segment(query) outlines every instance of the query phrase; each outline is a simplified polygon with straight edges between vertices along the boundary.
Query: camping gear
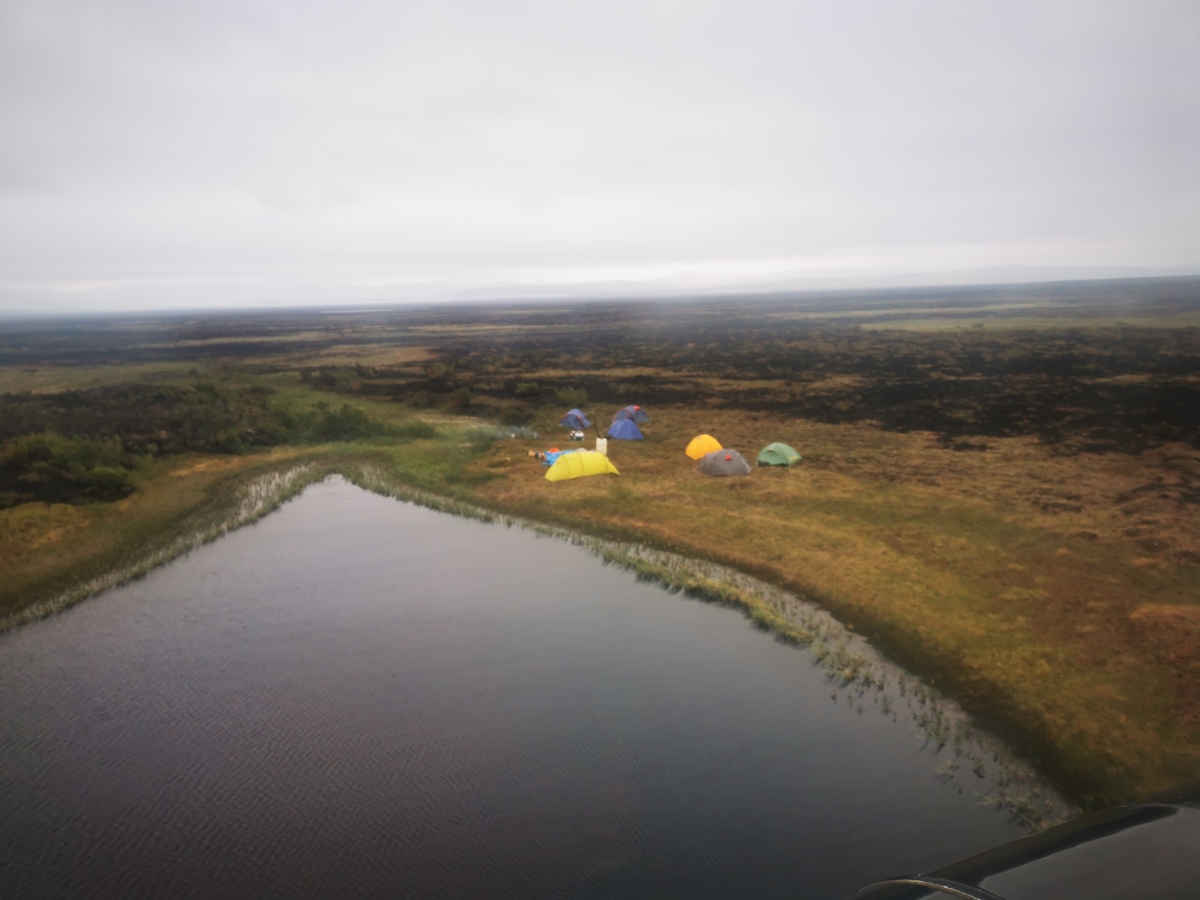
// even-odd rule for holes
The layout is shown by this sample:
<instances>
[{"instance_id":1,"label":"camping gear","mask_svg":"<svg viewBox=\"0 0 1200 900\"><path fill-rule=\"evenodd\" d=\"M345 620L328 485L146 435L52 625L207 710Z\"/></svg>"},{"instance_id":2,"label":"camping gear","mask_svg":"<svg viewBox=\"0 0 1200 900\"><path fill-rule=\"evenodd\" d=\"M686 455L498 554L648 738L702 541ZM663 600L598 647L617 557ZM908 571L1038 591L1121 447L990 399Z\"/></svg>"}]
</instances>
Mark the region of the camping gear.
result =
<instances>
[{"instance_id":1,"label":"camping gear","mask_svg":"<svg viewBox=\"0 0 1200 900\"><path fill-rule=\"evenodd\" d=\"M694 438L688 445L685 451L686 455L694 460L699 460L707 453L722 449L722 445L714 438L710 435L706 434L702 434Z\"/></svg>"},{"instance_id":2,"label":"camping gear","mask_svg":"<svg viewBox=\"0 0 1200 900\"><path fill-rule=\"evenodd\" d=\"M790 466L802 461L802 456L793 448L788 445L778 442L773 442L762 449L755 460L759 466Z\"/></svg>"},{"instance_id":3,"label":"camping gear","mask_svg":"<svg viewBox=\"0 0 1200 900\"><path fill-rule=\"evenodd\" d=\"M613 422L607 432L609 437L620 440L645 440L640 430L632 419L622 419Z\"/></svg>"},{"instance_id":4,"label":"camping gear","mask_svg":"<svg viewBox=\"0 0 1200 900\"><path fill-rule=\"evenodd\" d=\"M635 405L631 405L618 410L613 417L613 423L622 420L631 420L636 423L644 423L649 421L649 415L639 406Z\"/></svg>"},{"instance_id":5,"label":"camping gear","mask_svg":"<svg viewBox=\"0 0 1200 900\"><path fill-rule=\"evenodd\" d=\"M544 477L549 481L554 482L588 476L604 474L619 474L617 468L601 453L582 449L560 454Z\"/></svg>"},{"instance_id":6,"label":"camping gear","mask_svg":"<svg viewBox=\"0 0 1200 900\"><path fill-rule=\"evenodd\" d=\"M570 438L573 441L583 441L585 438L585 433L580 430L571 431Z\"/></svg>"},{"instance_id":7,"label":"camping gear","mask_svg":"<svg viewBox=\"0 0 1200 900\"><path fill-rule=\"evenodd\" d=\"M542 457L545 465L551 465L561 456L572 453L582 452L582 448L569 450L561 450L557 448L553 448L545 453Z\"/></svg>"},{"instance_id":8,"label":"camping gear","mask_svg":"<svg viewBox=\"0 0 1200 900\"><path fill-rule=\"evenodd\" d=\"M571 428L573 430L581 430L592 425L583 412L578 409L572 409L558 422L558 426Z\"/></svg>"},{"instance_id":9,"label":"camping gear","mask_svg":"<svg viewBox=\"0 0 1200 900\"><path fill-rule=\"evenodd\" d=\"M607 456L607 438L597 438L595 450L597 452Z\"/></svg>"},{"instance_id":10,"label":"camping gear","mask_svg":"<svg viewBox=\"0 0 1200 900\"><path fill-rule=\"evenodd\" d=\"M694 470L704 474L716 476L747 475L751 474L752 469L738 451L731 449L722 449L705 454Z\"/></svg>"}]
</instances>

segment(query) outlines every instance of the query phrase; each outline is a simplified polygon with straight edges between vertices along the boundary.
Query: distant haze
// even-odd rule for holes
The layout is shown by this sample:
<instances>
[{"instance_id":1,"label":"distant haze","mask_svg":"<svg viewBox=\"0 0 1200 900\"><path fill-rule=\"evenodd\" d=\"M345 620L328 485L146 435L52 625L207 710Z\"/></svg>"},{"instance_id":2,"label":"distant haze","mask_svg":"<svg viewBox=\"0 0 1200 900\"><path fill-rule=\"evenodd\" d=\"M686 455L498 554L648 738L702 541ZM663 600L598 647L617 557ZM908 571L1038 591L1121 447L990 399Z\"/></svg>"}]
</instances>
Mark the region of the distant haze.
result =
<instances>
[{"instance_id":1,"label":"distant haze","mask_svg":"<svg viewBox=\"0 0 1200 900\"><path fill-rule=\"evenodd\" d=\"M0 311L245 306L512 296L653 294L736 289L1200 273L1200 3L1189 0L747 2L576 0L549 2L344 2L4 0L0 13Z\"/></svg>"}]
</instances>

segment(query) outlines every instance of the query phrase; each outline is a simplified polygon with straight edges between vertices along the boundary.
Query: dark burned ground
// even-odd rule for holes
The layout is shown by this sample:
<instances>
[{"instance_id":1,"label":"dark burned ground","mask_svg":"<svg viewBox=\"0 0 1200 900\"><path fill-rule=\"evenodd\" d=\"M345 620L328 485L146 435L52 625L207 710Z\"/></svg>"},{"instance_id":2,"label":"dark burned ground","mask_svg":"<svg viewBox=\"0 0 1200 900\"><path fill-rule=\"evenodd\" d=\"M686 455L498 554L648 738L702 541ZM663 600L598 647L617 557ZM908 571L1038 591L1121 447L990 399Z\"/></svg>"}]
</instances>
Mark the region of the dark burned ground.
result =
<instances>
[{"instance_id":1,"label":"dark burned ground","mask_svg":"<svg viewBox=\"0 0 1200 900\"><path fill-rule=\"evenodd\" d=\"M514 331L457 337L446 333L435 346L436 359L419 366L361 368L341 374L350 389L420 404L450 402L464 388L516 422L563 389L582 389L591 402L607 407L634 400L649 405L709 405L775 413L827 423L872 422L890 431L933 431L959 450L983 449L977 438L1033 435L1065 452L1136 452L1171 441L1200 446L1200 327L1166 328L1119 326L1088 318L1069 328L1048 317L1045 328L1006 328L1004 317L984 329L969 326L972 307L960 311L967 328L923 332L865 328L852 316L790 319L782 300L678 307L590 306L578 319L557 317L555 329L537 333L539 321ZM875 312L876 321L902 323L909 314L892 309L889 319ZM1200 285L1192 284L1191 301L1200 308Z\"/></svg>"},{"instance_id":2,"label":"dark burned ground","mask_svg":"<svg viewBox=\"0 0 1200 900\"><path fill-rule=\"evenodd\" d=\"M406 375L381 369L360 378L358 390L422 402L464 386L478 395L520 402L522 384L536 383L539 393L569 387L582 389L592 402L612 406L633 398L646 405L709 404L782 414L834 424L870 420L891 431L934 431L962 449L979 449L963 437L1035 435L1066 450L1135 452L1166 442L1200 443L1200 331L1179 333L1145 330L1097 334L1063 331L1036 334L911 334L823 328L785 333L733 332L702 343L632 340L614 346L589 340L564 340L551 345L533 341L511 341L501 349L476 341L463 341L439 350L441 368Z\"/></svg>"},{"instance_id":3,"label":"dark burned ground","mask_svg":"<svg viewBox=\"0 0 1200 900\"><path fill-rule=\"evenodd\" d=\"M1172 441L1200 447L1200 278L702 299L667 303L433 305L379 310L122 317L64 322L9 322L0 334L0 366L83 366L191 362L203 367L224 364L258 373L299 372L318 386L427 406L468 407L518 423L532 418L540 407L560 405L556 392L574 388L595 404L702 405L767 412L833 424L868 422L893 431L930 431L958 450L982 450L988 437L1034 436L1064 452L1137 452ZM428 358L395 352L403 348L426 350ZM920 330L932 316L938 327Z\"/></svg>"}]
</instances>

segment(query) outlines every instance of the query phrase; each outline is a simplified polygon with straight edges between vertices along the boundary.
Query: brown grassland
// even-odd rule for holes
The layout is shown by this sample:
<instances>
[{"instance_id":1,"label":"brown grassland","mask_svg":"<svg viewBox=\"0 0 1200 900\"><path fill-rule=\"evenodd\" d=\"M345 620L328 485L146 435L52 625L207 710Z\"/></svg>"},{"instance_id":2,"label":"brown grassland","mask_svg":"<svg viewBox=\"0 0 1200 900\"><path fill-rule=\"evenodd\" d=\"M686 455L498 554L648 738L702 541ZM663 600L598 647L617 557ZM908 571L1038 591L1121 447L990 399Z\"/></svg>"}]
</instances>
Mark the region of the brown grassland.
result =
<instances>
[{"instance_id":1,"label":"brown grassland","mask_svg":"<svg viewBox=\"0 0 1200 900\"><path fill-rule=\"evenodd\" d=\"M438 436L283 444L241 452L165 454L145 461L134 493L113 502L18 503L0 511L0 614L19 608L128 558L218 500L238 478L294 460L374 459L401 481L514 514L603 536L626 537L734 566L815 600L1003 734L1086 807L1158 790L1200 775L1200 281L1180 280L787 297L719 298L683 303L542 304L415 308L332 314L300 313L112 319L87 324L15 322L0 342L0 387L10 401L135 383L186 386L198 379L254 387L288 410L346 403L384 423L431 422ZM551 484L527 451L564 443L557 418L580 404L603 423L625 402L649 409L645 442L609 442L620 476ZM796 446L805 461L792 469L758 469L747 478L711 479L694 473L682 447L703 431L752 458L770 440ZM479 431L481 421L532 428L544 436L501 438Z\"/></svg>"}]
</instances>

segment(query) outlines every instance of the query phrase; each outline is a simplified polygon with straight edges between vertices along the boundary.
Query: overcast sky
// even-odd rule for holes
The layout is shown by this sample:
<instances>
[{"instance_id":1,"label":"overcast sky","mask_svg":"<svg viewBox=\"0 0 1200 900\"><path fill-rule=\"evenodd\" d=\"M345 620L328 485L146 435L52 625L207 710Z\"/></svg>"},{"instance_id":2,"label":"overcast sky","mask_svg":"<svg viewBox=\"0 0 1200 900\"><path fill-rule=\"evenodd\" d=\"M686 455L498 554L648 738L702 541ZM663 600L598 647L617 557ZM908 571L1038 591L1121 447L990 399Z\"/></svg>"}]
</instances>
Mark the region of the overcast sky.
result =
<instances>
[{"instance_id":1,"label":"overcast sky","mask_svg":"<svg viewBox=\"0 0 1200 900\"><path fill-rule=\"evenodd\" d=\"M770 2L590 2L207 0L203 2L0 0L0 309L133 308L412 299L548 291L781 283L796 279L1037 266L1053 271L1200 271L1200 2L957 0Z\"/></svg>"}]
</instances>

